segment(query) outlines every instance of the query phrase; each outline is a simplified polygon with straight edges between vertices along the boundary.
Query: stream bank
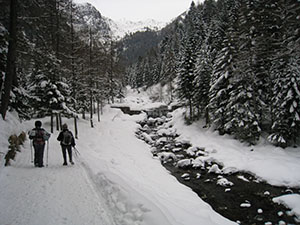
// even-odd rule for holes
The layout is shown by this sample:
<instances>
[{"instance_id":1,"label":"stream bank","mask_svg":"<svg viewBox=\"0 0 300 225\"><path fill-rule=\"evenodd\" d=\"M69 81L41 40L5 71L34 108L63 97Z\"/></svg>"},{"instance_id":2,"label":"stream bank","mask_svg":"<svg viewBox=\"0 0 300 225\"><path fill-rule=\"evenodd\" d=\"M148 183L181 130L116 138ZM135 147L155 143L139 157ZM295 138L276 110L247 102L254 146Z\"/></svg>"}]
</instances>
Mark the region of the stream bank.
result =
<instances>
[{"instance_id":1,"label":"stream bank","mask_svg":"<svg viewBox=\"0 0 300 225\"><path fill-rule=\"evenodd\" d=\"M280 204L274 203L273 198L286 194L299 193L300 190L286 187L278 187L270 185L247 172L239 171L235 168L224 168L221 162L215 161L205 149L204 147L198 146L193 146L187 141L177 141L178 134L169 122L172 120L170 113L165 116L153 117L149 116L144 120L139 122L140 128L136 133L137 137L143 140L151 146L151 150L153 157L159 159L164 167L181 183L191 188L201 199L205 201L217 212L227 218L240 224L250 225L259 224L269 225L272 224L300 224L298 218L294 216L291 210Z\"/></svg>"}]
</instances>

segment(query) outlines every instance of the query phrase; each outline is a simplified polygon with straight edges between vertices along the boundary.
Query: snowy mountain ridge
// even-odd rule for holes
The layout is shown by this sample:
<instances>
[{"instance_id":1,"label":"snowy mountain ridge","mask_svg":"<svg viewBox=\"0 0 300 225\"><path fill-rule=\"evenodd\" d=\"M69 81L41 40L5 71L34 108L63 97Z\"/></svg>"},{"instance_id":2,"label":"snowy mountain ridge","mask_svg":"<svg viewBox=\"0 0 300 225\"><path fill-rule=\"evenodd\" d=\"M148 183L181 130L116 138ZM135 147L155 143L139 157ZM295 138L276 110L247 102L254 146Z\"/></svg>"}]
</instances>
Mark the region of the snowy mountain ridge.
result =
<instances>
[{"instance_id":1,"label":"snowy mountain ridge","mask_svg":"<svg viewBox=\"0 0 300 225\"><path fill-rule=\"evenodd\" d=\"M137 22L126 20L128 19L113 20L101 14L92 4L88 3L77 3L76 6L75 27L76 30L85 30L87 34L90 26L95 34L96 39L102 40L106 40L110 35L114 39L118 40L122 38L127 34L134 33L138 31L144 31L148 29L155 30L153 31L158 31L168 24L167 23L158 21L152 19L148 19L143 21L137 21Z\"/></svg>"},{"instance_id":2,"label":"snowy mountain ridge","mask_svg":"<svg viewBox=\"0 0 300 225\"><path fill-rule=\"evenodd\" d=\"M153 31L158 31L167 25L167 23L165 22L158 21L151 19L146 19L148 20L133 22L135 21L130 21L124 18L124 19L117 20L115 21L111 19L107 18L106 19L106 20L109 25L112 32L112 36L117 39L119 39L123 37L127 34L134 33L140 31L145 31L148 29L155 30Z\"/></svg>"},{"instance_id":3,"label":"snowy mountain ridge","mask_svg":"<svg viewBox=\"0 0 300 225\"><path fill-rule=\"evenodd\" d=\"M95 7L89 3L83 3L81 4L76 4L75 8L74 19L74 27L77 32L80 32L82 37L88 41L90 32L92 32L95 39L104 42L111 36L111 30L109 25L107 21Z\"/></svg>"}]
</instances>

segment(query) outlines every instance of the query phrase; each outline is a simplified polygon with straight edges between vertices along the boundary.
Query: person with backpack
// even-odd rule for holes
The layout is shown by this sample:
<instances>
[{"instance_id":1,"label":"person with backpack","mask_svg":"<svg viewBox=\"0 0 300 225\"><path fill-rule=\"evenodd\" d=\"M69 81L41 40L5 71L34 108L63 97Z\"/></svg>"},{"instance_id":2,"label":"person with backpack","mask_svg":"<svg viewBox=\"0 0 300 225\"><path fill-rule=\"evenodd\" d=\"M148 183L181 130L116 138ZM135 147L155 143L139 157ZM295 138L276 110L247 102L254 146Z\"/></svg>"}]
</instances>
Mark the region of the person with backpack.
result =
<instances>
[{"instance_id":1,"label":"person with backpack","mask_svg":"<svg viewBox=\"0 0 300 225\"><path fill-rule=\"evenodd\" d=\"M35 167L44 167L43 160L44 153L45 143L50 137L50 133L49 133L43 128L42 127L42 122L40 121L36 121L35 124L35 128L34 128L28 133L29 135L29 139L33 141L32 142L34 149L34 163Z\"/></svg>"},{"instance_id":2,"label":"person with backpack","mask_svg":"<svg viewBox=\"0 0 300 225\"><path fill-rule=\"evenodd\" d=\"M74 137L72 133L68 128L67 124L63 124L62 126L62 130L57 138L58 142L59 140L61 145L63 157L64 162L63 165L67 165L67 153L65 152L68 152L69 158L70 163L73 165L74 163L72 160L72 147L75 147L75 141Z\"/></svg>"}]
</instances>

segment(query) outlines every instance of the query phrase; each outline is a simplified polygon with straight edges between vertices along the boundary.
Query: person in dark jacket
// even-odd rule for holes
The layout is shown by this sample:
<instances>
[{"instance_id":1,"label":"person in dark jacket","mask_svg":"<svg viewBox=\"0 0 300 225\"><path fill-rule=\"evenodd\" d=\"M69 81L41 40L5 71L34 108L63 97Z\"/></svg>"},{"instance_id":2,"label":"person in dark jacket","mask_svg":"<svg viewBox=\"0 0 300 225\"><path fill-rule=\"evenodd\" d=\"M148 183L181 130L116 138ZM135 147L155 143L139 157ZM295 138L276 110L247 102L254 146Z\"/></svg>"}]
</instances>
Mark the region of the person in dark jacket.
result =
<instances>
[{"instance_id":1,"label":"person in dark jacket","mask_svg":"<svg viewBox=\"0 0 300 225\"><path fill-rule=\"evenodd\" d=\"M50 133L49 133L43 128L42 127L42 122L40 121L36 121L35 124L35 128L30 131L29 132L29 139L33 141L32 142L34 149L34 165L37 167L44 167L43 163L43 159L44 153L45 143L50 137Z\"/></svg>"},{"instance_id":2,"label":"person in dark jacket","mask_svg":"<svg viewBox=\"0 0 300 225\"><path fill-rule=\"evenodd\" d=\"M58 141L60 141L61 147L62 148L63 160L64 160L63 165L67 165L67 153L68 151L69 159L70 163L73 165L74 163L72 159L72 147L75 147L75 141L74 137L72 133L68 128L67 124L63 124L62 126L62 130L57 138Z\"/></svg>"}]
</instances>

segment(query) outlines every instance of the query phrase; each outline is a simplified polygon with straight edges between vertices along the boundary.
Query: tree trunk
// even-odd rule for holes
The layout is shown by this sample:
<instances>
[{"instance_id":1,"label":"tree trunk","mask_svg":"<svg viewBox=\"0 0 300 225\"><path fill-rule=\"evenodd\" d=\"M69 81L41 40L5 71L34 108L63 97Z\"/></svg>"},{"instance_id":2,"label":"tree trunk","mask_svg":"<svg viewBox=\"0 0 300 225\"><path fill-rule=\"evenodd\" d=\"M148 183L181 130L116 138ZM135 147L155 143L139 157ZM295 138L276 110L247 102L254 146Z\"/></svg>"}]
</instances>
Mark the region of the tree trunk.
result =
<instances>
[{"instance_id":1,"label":"tree trunk","mask_svg":"<svg viewBox=\"0 0 300 225\"><path fill-rule=\"evenodd\" d=\"M54 127L53 114L51 111L51 133L55 132L54 131L53 127Z\"/></svg>"},{"instance_id":2,"label":"tree trunk","mask_svg":"<svg viewBox=\"0 0 300 225\"><path fill-rule=\"evenodd\" d=\"M56 115L56 130L59 131L59 116L57 112Z\"/></svg>"},{"instance_id":3,"label":"tree trunk","mask_svg":"<svg viewBox=\"0 0 300 225\"><path fill-rule=\"evenodd\" d=\"M172 80L169 80L169 88L170 98L170 102L173 102L173 93Z\"/></svg>"},{"instance_id":4,"label":"tree trunk","mask_svg":"<svg viewBox=\"0 0 300 225\"><path fill-rule=\"evenodd\" d=\"M206 123L205 127L210 127L210 123L209 110L207 106L205 109L205 117Z\"/></svg>"},{"instance_id":5,"label":"tree trunk","mask_svg":"<svg viewBox=\"0 0 300 225\"><path fill-rule=\"evenodd\" d=\"M93 128L94 127L93 124L93 100L92 91L90 91L90 119L91 127Z\"/></svg>"},{"instance_id":6,"label":"tree trunk","mask_svg":"<svg viewBox=\"0 0 300 225\"><path fill-rule=\"evenodd\" d=\"M193 121L193 110L192 101L193 100L189 99L189 104L190 116L190 120Z\"/></svg>"},{"instance_id":7,"label":"tree trunk","mask_svg":"<svg viewBox=\"0 0 300 225\"><path fill-rule=\"evenodd\" d=\"M103 103L102 98L100 102L101 108L100 106L101 114L102 116L103 114Z\"/></svg>"},{"instance_id":8,"label":"tree trunk","mask_svg":"<svg viewBox=\"0 0 300 225\"><path fill-rule=\"evenodd\" d=\"M10 93L12 89L12 84L16 77L16 59L17 37L17 0L10 0L10 14L9 35L9 42L7 60L6 72L5 76L4 85L4 92L2 96L1 97L1 107L0 109L3 119L5 119L6 114L8 107L10 99Z\"/></svg>"},{"instance_id":9,"label":"tree trunk","mask_svg":"<svg viewBox=\"0 0 300 225\"><path fill-rule=\"evenodd\" d=\"M74 116L74 124L75 134L75 138L78 139L78 131L77 122L77 118L78 117Z\"/></svg>"},{"instance_id":10,"label":"tree trunk","mask_svg":"<svg viewBox=\"0 0 300 225\"><path fill-rule=\"evenodd\" d=\"M60 11L59 13L60 7L60 1L58 0L56 2L56 34L55 32L56 36L56 46L55 50L57 59L59 59L59 54L60 38L60 31L59 33L60 25Z\"/></svg>"},{"instance_id":11,"label":"tree trunk","mask_svg":"<svg viewBox=\"0 0 300 225\"><path fill-rule=\"evenodd\" d=\"M59 122L59 127L61 131L62 129L62 120L61 113L58 114Z\"/></svg>"},{"instance_id":12,"label":"tree trunk","mask_svg":"<svg viewBox=\"0 0 300 225\"><path fill-rule=\"evenodd\" d=\"M98 118L98 122L100 122L100 106L99 99L97 99L97 112Z\"/></svg>"}]
</instances>

